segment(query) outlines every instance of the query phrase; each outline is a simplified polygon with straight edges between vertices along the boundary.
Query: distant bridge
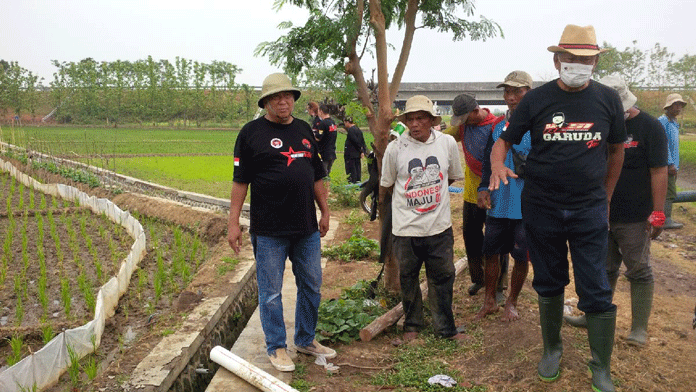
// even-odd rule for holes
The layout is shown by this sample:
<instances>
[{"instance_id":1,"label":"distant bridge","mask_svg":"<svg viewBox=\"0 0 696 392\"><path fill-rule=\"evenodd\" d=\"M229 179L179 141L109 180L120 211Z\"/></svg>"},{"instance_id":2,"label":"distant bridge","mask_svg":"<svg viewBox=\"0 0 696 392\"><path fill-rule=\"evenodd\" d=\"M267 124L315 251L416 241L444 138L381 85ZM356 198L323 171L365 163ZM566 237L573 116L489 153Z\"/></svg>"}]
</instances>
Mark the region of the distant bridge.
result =
<instances>
[{"instance_id":1,"label":"distant bridge","mask_svg":"<svg viewBox=\"0 0 696 392\"><path fill-rule=\"evenodd\" d=\"M438 107L441 114L451 114L451 107L453 99L459 94L466 93L475 97L477 101L481 106L497 105L505 105L503 98L503 88L495 88L501 82L463 82L459 83L451 82L406 83L402 82L394 102L395 108L404 109L406 100L416 95L424 95L431 99ZM533 87L538 87L546 82L534 82Z\"/></svg>"}]
</instances>

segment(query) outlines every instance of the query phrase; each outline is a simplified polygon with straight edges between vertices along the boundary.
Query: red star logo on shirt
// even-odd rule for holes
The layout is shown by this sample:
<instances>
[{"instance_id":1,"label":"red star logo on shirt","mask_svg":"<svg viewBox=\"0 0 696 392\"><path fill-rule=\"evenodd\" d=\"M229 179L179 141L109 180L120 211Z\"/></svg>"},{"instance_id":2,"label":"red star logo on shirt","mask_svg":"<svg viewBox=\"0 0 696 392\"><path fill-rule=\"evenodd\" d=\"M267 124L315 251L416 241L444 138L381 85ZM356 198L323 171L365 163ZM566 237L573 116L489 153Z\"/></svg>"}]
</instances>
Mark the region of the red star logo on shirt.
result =
<instances>
[{"instance_id":1,"label":"red star logo on shirt","mask_svg":"<svg viewBox=\"0 0 696 392\"><path fill-rule=\"evenodd\" d=\"M280 153L288 158L288 161L287 166L291 166L290 165L295 159L300 158L305 158L303 157L311 158L311 153L308 151L297 151L297 152L292 149L292 147L289 147L289 151L285 152L280 152Z\"/></svg>"}]
</instances>

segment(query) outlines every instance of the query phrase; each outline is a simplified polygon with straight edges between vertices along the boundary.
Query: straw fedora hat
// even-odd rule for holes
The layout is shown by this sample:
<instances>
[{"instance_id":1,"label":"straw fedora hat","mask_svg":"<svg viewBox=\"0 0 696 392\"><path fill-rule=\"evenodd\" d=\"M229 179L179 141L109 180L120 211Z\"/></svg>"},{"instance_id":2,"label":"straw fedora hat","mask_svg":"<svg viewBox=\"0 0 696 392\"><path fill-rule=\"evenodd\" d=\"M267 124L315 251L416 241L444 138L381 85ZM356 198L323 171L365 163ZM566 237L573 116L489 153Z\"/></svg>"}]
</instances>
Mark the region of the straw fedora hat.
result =
<instances>
[{"instance_id":1,"label":"straw fedora hat","mask_svg":"<svg viewBox=\"0 0 696 392\"><path fill-rule=\"evenodd\" d=\"M436 115L434 111L434 107L433 103L430 99L423 95L416 95L406 100L405 108L404 112L397 117L398 120L405 123L406 119L406 114L419 111L425 111L433 117L432 125L434 126L440 124L441 120L441 116Z\"/></svg>"},{"instance_id":2,"label":"straw fedora hat","mask_svg":"<svg viewBox=\"0 0 696 392\"><path fill-rule=\"evenodd\" d=\"M682 103L687 106L687 102L683 100L682 96L680 94L676 93L672 93L667 96L665 105L664 105L663 109L666 109L675 103Z\"/></svg>"},{"instance_id":3,"label":"straw fedora hat","mask_svg":"<svg viewBox=\"0 0 696 392\"><path fill-rule=\"evenodd\" d=\"M597 43L594 27L592 25L583 27L570 24L565 27L558 45L550 46L546 49L551 52L558 53L569 53L578 56L593 56L608 50L609 49L600 49Z\"/></svg>"},{"instance_id":4,"label":"straw fedora hat","mask_svg":"<svg viewBox=\"0 0 696 392\"><path fill-rule=\"evenodd\" d=\"M266 77L263 82L262 87L261 95L258 101L258 105L260 108L264 108L263 103L264 98L277 93L287 91L293 92L296 102L301 95L301 91L293 86L288 76L282 73L275 73Z\"/></svg>"}]
</instances>

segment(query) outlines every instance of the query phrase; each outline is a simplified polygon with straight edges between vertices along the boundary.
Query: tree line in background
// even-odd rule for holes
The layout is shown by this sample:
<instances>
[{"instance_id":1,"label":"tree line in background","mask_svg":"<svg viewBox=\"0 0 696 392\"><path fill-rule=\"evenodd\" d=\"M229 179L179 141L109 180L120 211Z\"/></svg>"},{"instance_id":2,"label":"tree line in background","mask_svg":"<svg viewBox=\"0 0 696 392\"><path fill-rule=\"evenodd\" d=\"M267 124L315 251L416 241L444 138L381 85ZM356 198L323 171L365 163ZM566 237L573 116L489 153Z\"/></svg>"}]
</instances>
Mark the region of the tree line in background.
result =
<instances>
[{"instance_id":1,"label":"tree line in background","mask_svg":"<svg viewBox=\"0 0 696 392\"><path fill-rule=\"evenodd\" d=\"M235 78L242 70L235 65L224 61L200 62L177 57L174 62L163 60L156 61L150 55L146 60L128 61L98 62L89 57L78 62L61 62L54 60L53 65L57 68L48 88L42 85L33 74L15 63L0 62L0 111L18 116L29 113L34 118L42 99L43 105L53 109L49 116L59 123L98 124L116 125L125 123L154 124L162 123L200 126L204 123L229 124L250 119L256 111L256 93L251 86L235 84Z\"/></svg>"},{"instance_id":2,"label":"tree line in background","mask_svg":"<svg viewBox=\"0 0 696 392\"><path fill-rule=\"evenodd\" d=\"M636 46L638 41L633 41L633 46L620 50L605 41L603 47L611 50L600 55L598 65L595 71L598 78L614 73L619 73L632 88L639 88L681 90L688 90L696 88L696 55L686 54L677 59L674 53L657 43L650 50L642 50Z\"/></svg>"},{"instance_id":3,"label":"tree line in background","mask_svg":"<svg viewBox=\"0 0 696 392\"><path fill-rule=\"evenodd\" d=\"M34 120L40 120L37 116L44 117L50 110L50 119L59 123L119 125L125 123L197 126L214 124L236 126L250 120L257 110L256 101L258 94L251 86L235 84L235 78L242 70L235 65L224 61L200 62L177 57L174 62L164 60L154 61L150 55L146 60L128 61L98 62L89 57L78 62L52 62L56 69L53 80L46 86L39 77L15 62L0 61L0 113L3 117L29 115ZM605 42L603 47L613 49L602 54L595 72L597 78L616 72L622 75L634 89L651 89L688 90L696 88L696 55L686 54L679 58L657 42L650 50L640 50L634 41L633 46L620 50ZM331 68L324 69L312 68L297 76L307 80L300 83L314 89L332 92L332 96L341 104L348 105L355 100L356 89L354 82L345 75L340 75Z\"/></svg>"}]
</instances>

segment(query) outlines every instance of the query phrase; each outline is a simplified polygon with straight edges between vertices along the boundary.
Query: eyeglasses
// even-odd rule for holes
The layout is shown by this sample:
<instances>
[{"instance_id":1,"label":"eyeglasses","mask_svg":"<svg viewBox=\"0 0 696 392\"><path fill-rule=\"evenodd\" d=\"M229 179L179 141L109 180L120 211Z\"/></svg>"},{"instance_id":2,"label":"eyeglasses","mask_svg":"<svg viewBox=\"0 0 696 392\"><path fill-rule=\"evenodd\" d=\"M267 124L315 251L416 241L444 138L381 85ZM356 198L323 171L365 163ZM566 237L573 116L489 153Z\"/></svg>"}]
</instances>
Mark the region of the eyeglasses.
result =
<instances>
[{"instance_id":1,"label":"eyeglasses","mask_svg":"<svg viewBox=\"0 0 696 392\"><path fill-rule=\"evenodd\" d=\"M577 56L570 53L559 53L558 58L560 62L569 63L578 63L588 65L594 65L595 61L596 55L590 56Z\"/></svg>"}]
</instances>

